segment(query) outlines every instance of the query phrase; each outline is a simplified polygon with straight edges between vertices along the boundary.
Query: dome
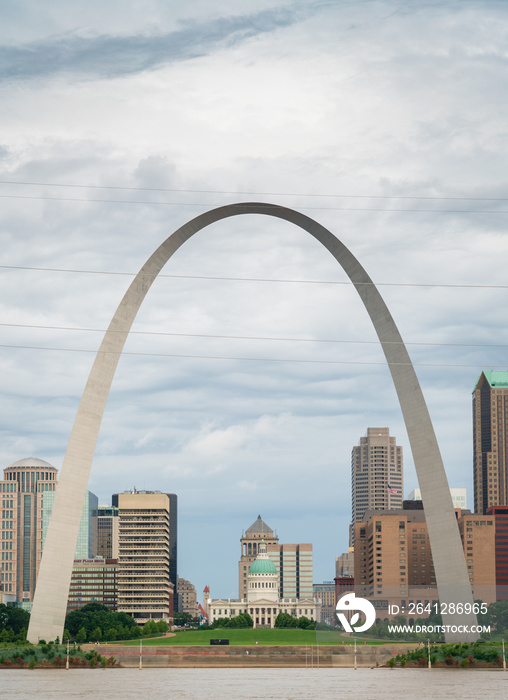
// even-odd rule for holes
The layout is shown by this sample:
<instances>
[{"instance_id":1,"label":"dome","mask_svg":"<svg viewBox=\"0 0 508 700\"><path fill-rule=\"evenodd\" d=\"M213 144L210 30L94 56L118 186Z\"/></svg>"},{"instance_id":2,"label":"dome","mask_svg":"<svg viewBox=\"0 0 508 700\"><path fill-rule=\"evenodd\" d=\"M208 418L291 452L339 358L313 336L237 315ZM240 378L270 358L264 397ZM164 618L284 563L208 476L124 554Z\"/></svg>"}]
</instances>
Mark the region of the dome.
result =
<instances>
[{"instance_id":1,"label":"dome","mask_svg":"<svg viewBox=\"0 0 508 700\"><path fill-rule=\"evenodd\" d=\"M47 470L56 470L54 467L45 461L37 458L29 457L14 462L7 467L7 469L16 468L37 468Z\"/></svg>"},{"instance_id":2,"label":"dome","mask_svg":"<svg viewBox=\"0 0 508 700\"><path fill-rule=\"evenodd\" d=\"M249 569L249 574L277 574L277 570L274 563L269 559L263 559L257 558L251 565Z\"/></svg>"}]
</instances>

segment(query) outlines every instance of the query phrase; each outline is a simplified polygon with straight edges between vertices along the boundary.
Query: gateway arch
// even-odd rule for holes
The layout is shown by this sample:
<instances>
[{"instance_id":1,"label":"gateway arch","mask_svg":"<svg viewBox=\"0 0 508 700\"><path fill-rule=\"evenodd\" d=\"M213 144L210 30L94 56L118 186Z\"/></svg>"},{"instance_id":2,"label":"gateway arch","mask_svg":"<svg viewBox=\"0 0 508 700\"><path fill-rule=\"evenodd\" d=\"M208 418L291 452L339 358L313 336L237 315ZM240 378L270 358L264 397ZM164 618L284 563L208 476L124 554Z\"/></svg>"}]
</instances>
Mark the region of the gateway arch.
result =
<instances>
[{"instance_id":1,"label":"gateway arch","mask_svg":"<svg viewBox=\"0 0 508 700\"><path fill-rule=\"evenodd\" d=\"M129 332L141 304L154 281L172 255L194 234L213 223L236 215L257 214L272 216L292 223L309 233L329 251L345 271L358 292L372 321L389 366L405 422L424 505L440 603L460 603L472 611L473 598L461 542L448 484L434 430L418 380L407 351L393 319L377 288L355 257L331 232L312 219L292 209L265 203L239 203L216 208L192 219L166 239L145 263L131 284L116 311L100 346L81 399L62 466L38 577L28 634L29 641L36 643L41 639L51 640L63 634L68 594L82 509L95 447L106 403L116 368ZM479 636L475 633L457 633L458 625L476 625L476 616L473 612L443 616L443 623L457 626L445 634L447 641L472 641Z\"/></svg>"}]
</instances>

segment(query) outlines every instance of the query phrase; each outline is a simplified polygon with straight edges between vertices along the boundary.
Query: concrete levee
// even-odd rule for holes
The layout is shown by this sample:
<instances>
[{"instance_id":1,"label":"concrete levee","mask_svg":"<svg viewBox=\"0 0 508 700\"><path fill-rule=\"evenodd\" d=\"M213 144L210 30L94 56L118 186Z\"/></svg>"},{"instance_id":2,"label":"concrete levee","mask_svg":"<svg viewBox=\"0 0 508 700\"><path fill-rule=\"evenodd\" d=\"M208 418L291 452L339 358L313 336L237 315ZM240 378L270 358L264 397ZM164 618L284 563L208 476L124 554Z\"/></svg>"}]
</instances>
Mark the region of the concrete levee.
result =
<instances>
[{"instance_id":1,"label":"concrete levee","mask_svg":"<svg viewBox=\"0 0 508 700\"><path fill-rule=\"evenodd\" d=\"M145 647L141 654L141 663L143 668L164 668L175 667L185 668L208 667L259 667L350 668L355 667L355 654L353 645L335 646L320 645L306 646L266 646L233 646L216 648L209 646L161 646ZM361 667L373 667L385 665L392 656L405 652L416 645L400 645L358 646L356 653L356 666ZM106 657L112 655L123 668L140 668L140 648L115 645L97 646L98 653Z\"/></svg>"}]
</instances>

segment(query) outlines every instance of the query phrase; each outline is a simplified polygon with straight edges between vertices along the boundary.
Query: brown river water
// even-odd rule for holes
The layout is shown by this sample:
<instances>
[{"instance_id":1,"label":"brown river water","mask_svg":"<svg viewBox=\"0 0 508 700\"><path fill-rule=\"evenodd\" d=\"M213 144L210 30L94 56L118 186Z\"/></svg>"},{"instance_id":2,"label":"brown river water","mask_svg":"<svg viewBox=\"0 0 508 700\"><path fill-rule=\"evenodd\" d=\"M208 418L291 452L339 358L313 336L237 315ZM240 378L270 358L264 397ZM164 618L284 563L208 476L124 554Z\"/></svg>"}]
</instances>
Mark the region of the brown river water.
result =
<instances>
[{"instance_id":1,"label":"brown river water","mask_svg":"<svg viewBox=\"0 0 508 700\"><path fill-rule=\"evenodd\" d=\"M363 700L397 700L401 698L420 700L498 698L508 698L508 673L498 669L476 670L450 669L319 669L313 668L303 669L237 669L168 669L136 669L0 670L0 700L159 700L202 699L206 700L281 699L288 700L342 698L359 698Z\"/></svg>"}]
</instances>

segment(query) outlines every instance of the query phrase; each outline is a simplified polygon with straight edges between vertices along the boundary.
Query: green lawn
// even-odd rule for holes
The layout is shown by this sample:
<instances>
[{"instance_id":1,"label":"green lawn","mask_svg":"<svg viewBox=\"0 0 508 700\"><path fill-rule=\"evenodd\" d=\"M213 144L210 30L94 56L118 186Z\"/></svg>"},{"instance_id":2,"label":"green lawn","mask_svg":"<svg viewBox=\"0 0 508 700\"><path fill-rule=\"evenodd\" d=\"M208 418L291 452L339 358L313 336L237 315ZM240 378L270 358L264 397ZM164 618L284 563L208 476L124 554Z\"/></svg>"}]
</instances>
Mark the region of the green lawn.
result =
<instances>
[{"instance_id":1,"label":"green lawn","mask_svg":"<svg viewBox=\"0 0 508 700\"><path fill-rule=\"evenodd\" d=\"M354 644L354 640L348 640L338 631L331 630L322 631L294 629L217 629L213 630L180 631L174 637L143 638L143 646L158 645L175 645L179 646L188 645L197 645L208 646L211 638L230 639L230 645L253 645L257 644L277 646L294 645L339 644L345 643ZM130 640L121 643L128 645L139 645L139 640ZM368 644L381 644L384 642L371 640ZM363 641L358 643L363 645Z\"/></svg>"}]
</instances>

